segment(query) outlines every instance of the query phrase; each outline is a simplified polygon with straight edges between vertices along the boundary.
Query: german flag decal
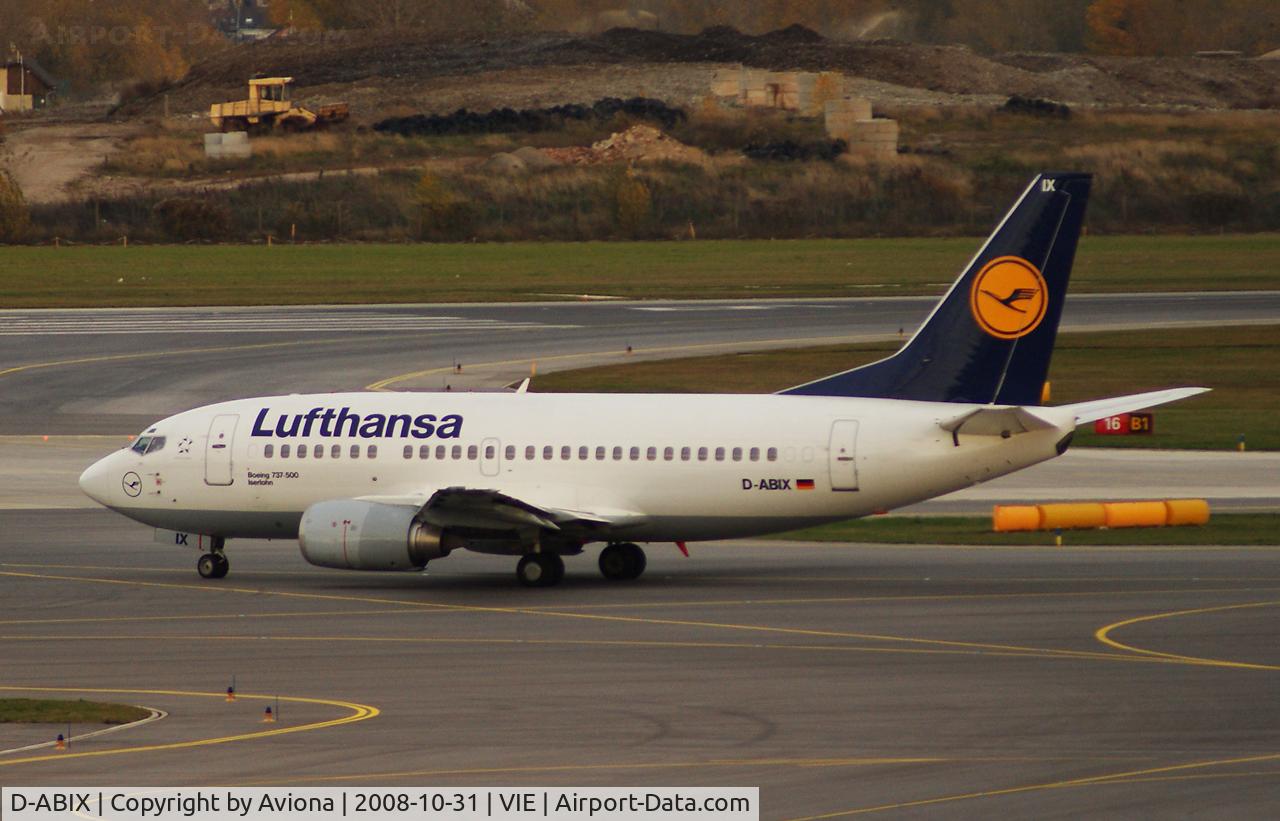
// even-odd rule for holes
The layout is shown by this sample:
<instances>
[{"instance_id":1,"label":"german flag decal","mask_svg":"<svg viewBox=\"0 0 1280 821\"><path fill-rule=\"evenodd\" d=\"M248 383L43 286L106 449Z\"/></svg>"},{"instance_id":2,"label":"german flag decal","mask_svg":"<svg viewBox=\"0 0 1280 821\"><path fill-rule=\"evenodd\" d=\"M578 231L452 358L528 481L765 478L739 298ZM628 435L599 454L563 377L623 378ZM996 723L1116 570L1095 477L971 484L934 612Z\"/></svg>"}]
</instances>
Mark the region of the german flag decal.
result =
<instances>
[{"instance_id":1,"label":"german flag decal","mask_svg":"<svg viewBox=\"0 0 1280 821\"><path fill-rule=\"evenodd\" d=\"M815 486L813 479L796 479L796 488L799 490L813 490Z\"/></svg>"}]
</instances>

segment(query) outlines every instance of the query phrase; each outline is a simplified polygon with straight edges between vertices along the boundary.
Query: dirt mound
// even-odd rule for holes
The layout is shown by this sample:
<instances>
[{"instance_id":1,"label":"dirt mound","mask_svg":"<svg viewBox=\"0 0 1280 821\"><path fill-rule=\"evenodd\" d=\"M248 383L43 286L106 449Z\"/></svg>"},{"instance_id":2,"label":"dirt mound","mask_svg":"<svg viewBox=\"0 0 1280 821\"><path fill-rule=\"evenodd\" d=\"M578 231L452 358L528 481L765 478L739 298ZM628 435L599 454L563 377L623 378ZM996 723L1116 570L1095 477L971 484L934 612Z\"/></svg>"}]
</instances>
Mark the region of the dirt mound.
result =
<instances>
[{"instance_id":1,"label":"dirt mound","mask_svg":"<svg viewBox=\"0 0 1280 821\"><path fill-rule=\"evenodd\" d=\"M607 120L619 114L656 121L668 129L686 118L683 109L671 107L659 100L637 97L624 100L616 98L603 98L590 105L570 104L538 109L516 109L505 108L479 113L461 109L449 115L416 115L385 119L374 124L373 130L406 136L530 132L562 129L567 121Z\"/></svg>"},{"instance_id":2,"label":"dirt mound","mask_svg":"<svg viewBox=\"0 0 1280 821\"><path fill-rule=\"evenodd\" d=\"M337 32L329 35L280 38L223 49L197 65L168 94L194 109L214 101L243 97L245 79L256 74L297 76L301 95L319 87L339 94L380 85L422 87L433 78L472 76L485 72L585 65L595 72L607 67L685 64L737 64L774 70L839 71L868 80L951 95L1005 98L1015 95L1081 104L1168 105L1237 108L1277 106L1280 60L1094 57L1082 55L1009 54L986 57L959 46L932 46L889 41L843 41L827 39L800 26L760 35L748 35L727 27L714 27L692 36L637 29L612 29L589 38L560 33L528 33L503 37L442 39L419 32ZM127 114L154 112L163 103L155 97L134 101L122 110Z\"/></svg>"},{"instance_id":3,"label":"dirt mound","mask_svg":"<svg viewBox=\"0 0 1280 821\"><path fill-rule=\"evenodd\" d=\"M543 153L562 163L576 165L589 165L622 162L655 162L664 161L686 163L700 163L706 160L706 154L698 148L686 145L649 126L636 125L587 147L555 148L543 149Z\"/></svg>"}]
</instances>

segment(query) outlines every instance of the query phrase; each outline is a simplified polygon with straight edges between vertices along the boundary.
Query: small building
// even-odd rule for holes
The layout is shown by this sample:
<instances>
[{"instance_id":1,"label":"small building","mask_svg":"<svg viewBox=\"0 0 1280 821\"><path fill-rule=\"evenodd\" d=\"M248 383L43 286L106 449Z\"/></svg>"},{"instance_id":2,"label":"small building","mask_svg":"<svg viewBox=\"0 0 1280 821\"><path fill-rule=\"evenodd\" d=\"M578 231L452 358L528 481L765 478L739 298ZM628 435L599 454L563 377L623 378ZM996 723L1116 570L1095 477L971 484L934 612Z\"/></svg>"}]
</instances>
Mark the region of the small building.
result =
<instances>
[{"instance_id":1,"label":"small building","mask_svg":"<svg viewBox=\"0 0 1280 821\"><path fill-rule=\"evenodd\" d=\"M17 57L6 60L0 67L0 111L8 113L27 111L44 107L48 102L54 90L55 84L53 78L32 60Z\"/></svg>"}]
</instances>

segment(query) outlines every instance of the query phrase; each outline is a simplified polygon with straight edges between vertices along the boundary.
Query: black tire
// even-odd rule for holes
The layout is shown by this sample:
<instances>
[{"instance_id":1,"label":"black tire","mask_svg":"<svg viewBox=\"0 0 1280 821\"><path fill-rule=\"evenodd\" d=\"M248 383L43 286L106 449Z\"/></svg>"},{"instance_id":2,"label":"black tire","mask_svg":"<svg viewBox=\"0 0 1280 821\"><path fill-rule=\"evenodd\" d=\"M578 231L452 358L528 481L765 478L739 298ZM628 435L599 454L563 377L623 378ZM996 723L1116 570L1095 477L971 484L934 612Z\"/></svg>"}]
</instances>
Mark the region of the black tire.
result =
<instances>
[{"instance_id":1,"label":"black tire","mask_svg":"<svg viewBox=\"0 0 1280 821\"><path fill-rule=\"evenodd\" d=\"M225 578L229 571L229 561L224 554L218 553L213 554L215 560L214 575L211 577L218 579Z\"/></svg>"},{"instance_id":2,"label":"black tire","mask_svg":"<svg viewBox=\"0 0 1280 821\"><path fill-rule=\"evenodd\" d=\"M607 546L601 553L599 559L599 566L603 576L612 581L625 581L637 579L644 571L647 563L645 552L637 545L632 543L615 543Z\"/></svg>"},{"instance_id":3,"label":"black tire","mask_svg":"<svg viewBox=\"0 0 1280 821\"><path fill-rule=\"evenodd\" d=\"M560 582L564 574L564 563L560 556L554 553L537 553L524 555L518 563L516 572L519 582L525 587L550 587Z\"/></svg>"},{"instance_id":4,"label":"black tire","mask_svg":"<svg viewBox=\"0 0 1280 821\"><path fill-rule=\"evenodd\" d=\"M627 553L622 544L610 544L605 547L600 554L598 562L601 573L607 580L616 581L624 580L629 567Z\"/></svg>"},{"instance_id":5,"label":"black tire","mask_svg":"<svg viewBox=\"0 0 1280 821\"><path fill-rule=\"evenodd\" d=\"M627 543L621 546L626 551L628 559L628 570L624 580L633 580L639 578L643 573L647 565L647 558L645 552L637 545L633 543Z\"/></svg>"},{"instance_id":6,"label":"black tire","mask_svg":"<svg viewBox=\"0 0 1280 821\"><path fill-rule=\"evenodd\" d=\"M218 565L214 554L207 553L201 555L197 562L197 572L203 578L207 579L218 578L217 573Z\"/></svg>"}]
</instances>

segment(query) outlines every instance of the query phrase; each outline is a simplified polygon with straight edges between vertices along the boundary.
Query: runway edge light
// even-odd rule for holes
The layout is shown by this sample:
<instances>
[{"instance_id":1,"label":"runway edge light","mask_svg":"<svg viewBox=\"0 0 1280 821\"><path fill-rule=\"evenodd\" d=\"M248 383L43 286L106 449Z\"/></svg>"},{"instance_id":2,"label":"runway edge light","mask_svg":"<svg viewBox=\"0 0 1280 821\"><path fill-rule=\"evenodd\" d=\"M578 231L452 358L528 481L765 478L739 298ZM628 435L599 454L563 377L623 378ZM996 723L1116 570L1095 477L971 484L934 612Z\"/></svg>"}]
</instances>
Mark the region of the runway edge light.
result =
<instances>
[{"instance_id":1,"label":"runway edge light","mask_svg":"<svg viewBox=\"0 0 1280 821\"><path fill-rule=\"evenodd\" d=\"M67 749L66 738L61 732L57 735L55 747L58 751L63 751Z\"/></svg>"},{"instance_id":2,"label":"runway edge light","mask_svg":"<svg viewBox=\"0 0 1280 821\"><path fill-rule=\"evenodd\" d=\"M275 723L276 718L271 706L266 706L262 720L262 723Z\"/></svg>"}]
</instances>

